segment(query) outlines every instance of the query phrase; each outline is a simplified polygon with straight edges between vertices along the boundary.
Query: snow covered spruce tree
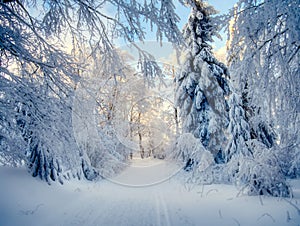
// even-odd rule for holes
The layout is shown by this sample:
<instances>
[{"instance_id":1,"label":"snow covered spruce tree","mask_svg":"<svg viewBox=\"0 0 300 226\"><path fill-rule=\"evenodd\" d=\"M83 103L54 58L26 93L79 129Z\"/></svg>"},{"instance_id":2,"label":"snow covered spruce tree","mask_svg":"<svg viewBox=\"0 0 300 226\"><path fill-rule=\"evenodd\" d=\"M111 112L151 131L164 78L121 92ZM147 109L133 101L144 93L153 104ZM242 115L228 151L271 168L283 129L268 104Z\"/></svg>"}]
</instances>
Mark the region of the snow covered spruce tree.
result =
<instances>
[{"instance_id":1,"label":"snow covered spruce tree","mask_svg":"<svg viewBox=\"0 0 300 226\"><path fill-rule=\"evenodd\" d=\"M232 182L246 190L247 193L251 195L262 195L283 196L285 197L290 195L290 191L280 167L278 159L274 153L259 139L252 139L250 133L250 127L243 107L242 98L235 93L231 93L229 100L229 107L230 105L229 117L230 121L228 129L229 138L227 147L224 152L224 159L226 163L222 168L223 170L223 177L224 181Z\"/></svg>"},{"instance_id":2,"label":"snow covered spruce tree","mask_svg":"<svg viewBox=\"0 0 300 226\"><path fill-rule=\"evenodd\" d=\"M145 32L142 21L148 21L157 28L157 39L160 40L164 35L170 41L175 43L180 41L181 34L176 25L179 19L175 13L175 9L172 1L144 1L140 3L136 1L99 1L95 0L77 1L53 1L9 0L0 2L0 141L1 145L0 154L1 161L8 161L12 163L25 161L31 174L49 182L56 179L60 181L64 178L85 176L90 179L95 177L97 173L91 165L85 150L79 149L73 136L71 116L74 93L83 72L89 73L88 69L95 65L105 69L110 76L121 63L112 41L115 38L122 38L132 43L135 39L144 40ZM115 14L108 15L105 7L115 9ZM145 67L149 69L145 54L141 54ZM77 56L84 56L84 51L89 58Z\"/></svg>"},{"instance_id":3,"label":"snow covered spruce tree","mask_svg":"<svg viewBox=\"0 0 300 226\"><path fill-rule=\"evenodd\" d=\"M244 111L241 102L241 98L235 93L230 94L229 103L230 108L229 113L229 121L228 131L229 137L227 146L224 151L223 158L226 163L230 161L232 157L237 155L244 156L251 156L252 152L247 145L246 141L250 140L250 128L248 123L246 120Z\"/></svg>"},{"instance_id":4,"label":"snow covered spruce tree","mask_svg":"<svg viewBox=\"0 0 300 226\"><path fill-rule=\"evenodd\" d=\"M229 49L228 60L232 79L235 89L241 96L241 100L237 101L230 98L230 123L229 130L232 137L225 154L230 154L227 165L229 180L246 187L249 194L266 194L276 196L290 196L290 191L285 179L285 175L291 165L290 155L297 152L298 140L294 139L288 149L293 151L289 154L286 147L286 137L295 132L295 127L298 128L297 112L290 108L288 114L293 117L285 119L287 109L297 102L298 98L290 95L295 89L291 83L292 77L299 73L299 68L294 61L297 57L298 47L289 44L291 40L296 44L294 26L298 26L293 19L288 19L288 14L294 14L296 8L295 1L286 4L281 1L244 1L240 0L232 12L232 18L230 26L230 39L228 43ZM251 151L245 156L243 149ZM239 134L239 139L234 139L235 134ZM292 25L288 30L286 24ZM289 69L284 66L290 64ZM289 134L282 134L283 130ZM292 61L287 62L287 57ZM287 10L293 5L293 9ZM235 121L234 126L230 124ZM233 155L235 149L237 154ZM277 83L280 79L282 82Z\"/></svg>"},{"instance_id":5,"label":"snow covered spruce tree","mask_svg":"<svg viewBox=\"0 0 300 226\"><path fill-rule=\"evenodd\" d=\"M226 144L226 137L224 132L228 125L228 104L226 98L230 92L228 81L228 73L225 65L217 61L212 52L212 48L209 43L213 41L212 39L214 35L217 35L217 28L210 16L216 12L212 7L201 1L191 1L191 13L187 23L184 28L183 33L188 48L188 52L184 63L176 78L176 104L180 110L180 114L182 121L182 129L184 133L192 133L206 149L212 153L216 162L223 161L221 154Z\"/></svg>"},{"instance_id":6,"label":"snow covered spruce tree","mask_svg":"<svg viewBox=\"0 0 300 226\"><path fill-rule=\"evenodd\" d=\"M299 176L299 168L300 164L299 159L300 145L299 134L300 123L299 112L300 97L299 60L300 39L299 32L300 20L299 16L300 10L299 5L299 1L295 0L288 1L276 0L267 0L257 1L240 0L232 10L231 25L229 26L230 38L228 44L228 63L234 85L238 93L243 94L243 104L251 129L251 138L259 140L265 144L279 160L282 170L286 176L295 177Z\"/></svg>"}]
</instances>

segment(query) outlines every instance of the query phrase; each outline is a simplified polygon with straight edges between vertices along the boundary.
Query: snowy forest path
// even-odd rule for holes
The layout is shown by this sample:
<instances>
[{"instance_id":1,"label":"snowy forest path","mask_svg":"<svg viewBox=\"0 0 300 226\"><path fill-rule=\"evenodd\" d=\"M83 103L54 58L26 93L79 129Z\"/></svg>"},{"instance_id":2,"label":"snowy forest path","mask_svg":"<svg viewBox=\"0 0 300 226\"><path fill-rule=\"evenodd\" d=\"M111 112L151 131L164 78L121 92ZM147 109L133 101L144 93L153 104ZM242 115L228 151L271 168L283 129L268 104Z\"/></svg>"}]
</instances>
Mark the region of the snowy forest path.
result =
<instances>
[{"instance_id":1,"label":"snowy forest path","mask_svg":"<svg viewBox=\"0 0 300 226\"><path fill-rule=\"evenodd\" d=\"M112 178L107 178L108 180L117 184L132 187L139 187L152 186L163 182L169 180L173 176L177 174L182 167L182 166L169 161L152 158L143 158L145 159L137 158L133 158L129 163L128 167L122 172L118 175Z\"/></svg>"},{"instance_id":2,"label":"snowy forest path","mask_svg":"<svg viewBox=\"0 0 300 226\"><path fill-rule=\"evenodd\" d=\"M164 185L169 185L168 179L178 171L178 166L163 160L151 159L141 159L137 158L132 160L126 169L120 174L103 182L98 195L93 194L92 196L84 194L84 202L82 199L83 206L75 210L64 222L63 225L132 225L172 226L172 220L171 211L168 204ZM88 204L84 207L84 203ZM65 209L70 209L70 206ZM78 188L77 191L81 192ZM102 205L104 206L99 209Z\"/></svg>"},{"instance_id":3,"label":"snowy forest path","mask_svg":"<svg viewBox=\"0 0 300 226\"><path fill-rule=\"evenodd\" d=\"M143 159L139 158L133 158L126 169L118 175L112 178L108 178L102 182L99 189L99 194L95 195L84 194L82 199L80 208L74 210L64 222L63 225L133 225L172 226L172 219L171 212L167 201L165 185L169 186L171 177L178 172L180 166L163 160L148 158ZM94 187L99 186L101 184L95 184ZM66 209L72 209L69 205ZM81 192L80 188L75 191ZM98 207L103 205L103 207Z\"/></svg>"}]
</instances>

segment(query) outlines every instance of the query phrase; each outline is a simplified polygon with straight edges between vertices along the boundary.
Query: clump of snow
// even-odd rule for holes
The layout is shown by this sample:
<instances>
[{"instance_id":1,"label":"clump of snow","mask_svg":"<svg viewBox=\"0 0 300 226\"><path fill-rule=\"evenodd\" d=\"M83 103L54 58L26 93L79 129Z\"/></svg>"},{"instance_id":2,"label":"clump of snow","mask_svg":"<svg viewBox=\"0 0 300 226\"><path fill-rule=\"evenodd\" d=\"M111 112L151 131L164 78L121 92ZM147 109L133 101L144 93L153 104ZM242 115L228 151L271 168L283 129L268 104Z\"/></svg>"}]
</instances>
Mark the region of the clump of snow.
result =
<instances>
[{"instance_id":1,"label":"clump of snow","mask_svg":"<svg viewBox=\"0 0 300 226\"><path fill-rule=\"evenodd\" d=\"M171 153L171 157L184 163L187 163L192 161L191 165L192 165L197 168L201 171L203 171L210 166L213 162L213 155L208 151L205 148L199 140L200 139L195 138L193 134L189 133L182 133L184 134L180 135L176 141L174 149Z\"/></svg>"}]
</instances>

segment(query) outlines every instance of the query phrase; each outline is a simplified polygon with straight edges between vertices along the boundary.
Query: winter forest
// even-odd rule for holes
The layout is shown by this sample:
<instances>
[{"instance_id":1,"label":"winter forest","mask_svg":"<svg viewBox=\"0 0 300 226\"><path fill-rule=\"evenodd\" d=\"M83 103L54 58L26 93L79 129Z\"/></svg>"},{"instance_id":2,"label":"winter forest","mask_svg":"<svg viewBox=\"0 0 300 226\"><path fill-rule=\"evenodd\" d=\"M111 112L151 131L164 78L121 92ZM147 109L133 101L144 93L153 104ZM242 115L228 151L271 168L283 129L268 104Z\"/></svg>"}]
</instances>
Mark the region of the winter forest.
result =
<instances>
[{"instance_id":1,"label":"winter forest","mask_svg":"<svg viewBox=\"0 0 300 226\"><path fill-rule=\"evenodd\" d=\"M212 202L209 198L214 192L223 193L221 189L235 189L232 196L259 199L261 204L268 202L270 206L287 205L282 209L276 209L282 216L265 209L251 222L245 218L237 218L248 210L239 212L226 223L224 210L215 209L220 222L211 222L212 216L205 216L204 225L299 225L300 221L300 50L300 0L228 0L229 10L222 12L217 11L218 1L190 0L21 0L0 0L0 180L5 181L0 187L0 225L50 225L202 225L196 208ZM56 191L71 202L73 196L63 195L75 183L75 190L85 193L105 194L113 200L118 208L138 210L142 204L139 218L128 212L132 219L125 222L120 211L115 218L121 222L93 215L93 221L75 221L75 215L64 221L41 223L34 220L37 212L46 210L46 201L35 200L29 210L19 212L29 217L12 223L14 204L6 205L11 202L6 196L11 188L22 187L25 180L29 184L22 188L50 195ZM150 202L140 190L145 188L156 200L156 220L145 214L150 209ZM185 201L179 209L194 213L181 216L175 210L177 197L183 195ZM118 201L111 191L138 202L135 206ZM240 206L236 200L235 208L255 208L253 204L245 202ZM127 190L138 177L146 183L138 182L132 187L145 187L138 190ZM199 203L193 203L192 191L201 196ZM170 180L169 184L152 186L157 181ZM180 195L176 193L179 185L187 189ZM113 216L103 204L101 211ZM112 181L113 185L104 187L105 181ZM10 177L17 177L21 182L11 181ZM222 47L217 50L215 45L222 41ZM126 187L115 188L116 184L122 184ZM108 204L108 198L101 202ZM148 171L144 176L142 170Z\"/></svg>"}]
</instances>

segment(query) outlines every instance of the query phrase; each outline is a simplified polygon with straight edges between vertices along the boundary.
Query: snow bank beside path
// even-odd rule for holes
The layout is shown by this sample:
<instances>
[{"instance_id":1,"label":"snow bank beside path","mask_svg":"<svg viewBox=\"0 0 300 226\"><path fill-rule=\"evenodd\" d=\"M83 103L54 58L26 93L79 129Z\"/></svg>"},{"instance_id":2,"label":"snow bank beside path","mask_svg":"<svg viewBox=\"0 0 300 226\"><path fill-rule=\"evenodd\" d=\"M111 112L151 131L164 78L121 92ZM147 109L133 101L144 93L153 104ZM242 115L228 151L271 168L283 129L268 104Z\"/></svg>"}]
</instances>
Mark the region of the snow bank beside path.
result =
<instances>
[{"instance_id":1,"label":"snow bank beside path","mask_svg":"<svg viewBox=\"0 0 300 226\"><path fill-rule=\"evenodd\" d=\"M190 225L213 226L221 225L262 226L292 226L300 224L300 181L292 181L295 197L289 200L280 198L266 197L237 196L238 192L235 187L228 185L217 185L195 186L190 190L178 180L178 175L158 184L151 186L137 187L123 186L107 180L97 182L79 181L70 181L63 186L59 184L48 185L40 180L33 178L23 168L10 168L0 167L0 177L1 181L0 192L0 226L42 226L46 225L53 226L80 226L105 225L114 226L142 226L146 225L161 226L186 226ZM141 173L141 162L136 162L113 180L134 181L131 177L138 177ZM144 174L164 174L171 171L177 167L161 161L156 169L147 171L147 166L144 165ZM159 162L147 162L152 166ZM158 178L153 175L152 178Z\"/></svg>"}]
</instances>

